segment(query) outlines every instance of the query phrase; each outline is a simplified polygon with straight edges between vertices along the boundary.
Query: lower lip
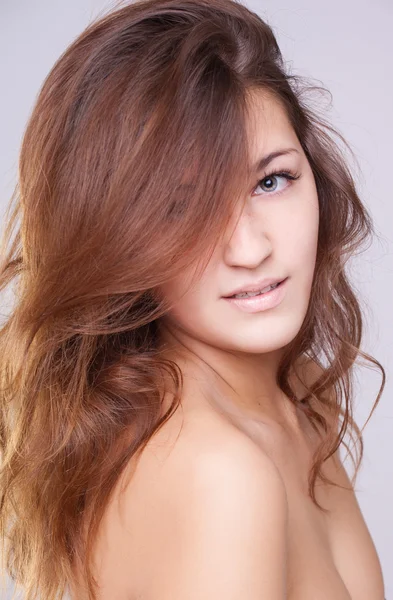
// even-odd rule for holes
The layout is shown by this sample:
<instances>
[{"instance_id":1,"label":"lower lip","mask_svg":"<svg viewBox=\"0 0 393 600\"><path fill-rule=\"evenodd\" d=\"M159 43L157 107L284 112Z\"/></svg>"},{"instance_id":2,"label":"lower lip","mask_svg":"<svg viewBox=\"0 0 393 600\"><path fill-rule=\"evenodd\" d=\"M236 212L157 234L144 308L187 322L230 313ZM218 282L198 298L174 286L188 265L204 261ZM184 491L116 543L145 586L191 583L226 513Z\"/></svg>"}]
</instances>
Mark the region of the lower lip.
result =
<instances>
[{"instance_id":1,"label":"lower lip","mask_svg":"<svg viewBox=\"0 0 393 600\"><path fill-rule=\"evenodd\" d=\"M257 296L242 298L224 298L229 302L235 305L245 312L254 313L263 311L275 307L280 304L284 297L286 292L286 285L288 278L280 283L277 287L270 291Z\"/></svg>"}]
</instances>

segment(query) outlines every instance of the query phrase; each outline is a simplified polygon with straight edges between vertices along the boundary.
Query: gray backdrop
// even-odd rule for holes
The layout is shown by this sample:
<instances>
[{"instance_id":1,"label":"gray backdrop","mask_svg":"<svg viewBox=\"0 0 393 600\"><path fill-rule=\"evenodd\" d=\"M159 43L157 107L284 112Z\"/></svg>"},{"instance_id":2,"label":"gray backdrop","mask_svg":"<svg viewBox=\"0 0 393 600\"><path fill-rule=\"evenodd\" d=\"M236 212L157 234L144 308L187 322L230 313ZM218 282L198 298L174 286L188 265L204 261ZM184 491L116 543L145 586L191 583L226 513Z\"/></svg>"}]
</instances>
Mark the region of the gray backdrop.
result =
<instances>
[{"instance_id":1,"label":"gray backdrop","mask_svg":"<svg viewBox=\"0 0 393 600\"><path fill-rule=\"evenodd\" d=\"M366 328L363 349L377 357L387 370L387 384L379 406L364 431L365 455L357 483L357 497L381 559L388 600L393 600L393 482L393 386L391 382L393 329L392 241L393 233L392 153L393 121L392 44L393 10L392 0L298 0L250 0L245 4L255 10L272 25L285 58L290 64L293 72L317 79L333 93L333 104L329 113L332 123L339 128L354 149L360 168L355 174L362 197L373 216L378 237L370 248L352 261L351 268L366 315ZM0 0L0 55L2 79L0 98L0 211L4 208L15 181L20 139L39 87L58 56L98 12L111 5L103 0ZM357 373L357 390L355 402L355 417L360 425L364 424L380 384L378 373L368 368L358 368ZM350 460L343 462L351 473Z\"/></svg>"}]
</instances>

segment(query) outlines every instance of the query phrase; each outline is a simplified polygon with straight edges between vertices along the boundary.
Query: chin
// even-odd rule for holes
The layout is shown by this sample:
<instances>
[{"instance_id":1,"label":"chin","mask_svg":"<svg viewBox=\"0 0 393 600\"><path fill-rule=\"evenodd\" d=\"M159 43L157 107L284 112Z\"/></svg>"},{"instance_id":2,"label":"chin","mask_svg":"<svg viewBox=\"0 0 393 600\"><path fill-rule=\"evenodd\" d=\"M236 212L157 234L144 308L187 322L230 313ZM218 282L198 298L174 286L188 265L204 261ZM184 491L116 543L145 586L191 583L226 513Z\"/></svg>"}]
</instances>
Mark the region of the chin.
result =
<instances>
[{"instance_id":1,"label":"chin","mask_svg":"<svg viewBox=\"0 0 393 600\"><path fill-rule=\"evenodd\" d=\"M281 324L273 323L269 326L265 325L253 326L252 333L247 333L244 329L233 336L231 340L225 340L225 345L229 344L232 350L256 354L259 353L266 353L275 352L284 348L294 340L299 331L302 324L302 320L296 321L292 319L290 324L287 319L283 318Z\"/></svg>"}]
</instances>

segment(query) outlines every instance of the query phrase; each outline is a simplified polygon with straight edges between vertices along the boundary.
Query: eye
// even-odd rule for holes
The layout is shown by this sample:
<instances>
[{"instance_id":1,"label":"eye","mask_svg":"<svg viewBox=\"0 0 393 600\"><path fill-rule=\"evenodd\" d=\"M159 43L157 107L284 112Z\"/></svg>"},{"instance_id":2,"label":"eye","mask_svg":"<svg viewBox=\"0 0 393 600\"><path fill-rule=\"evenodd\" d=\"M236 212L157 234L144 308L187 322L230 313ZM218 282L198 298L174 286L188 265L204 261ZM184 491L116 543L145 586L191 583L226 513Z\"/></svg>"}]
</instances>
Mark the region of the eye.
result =
<instances>
[{"instance_id":1,"label":"eye","mask_svg":"<svg viewBox=\"0 0 393 600\"><path fill-rule=\"evenodd\" d=\"M276 171L266 175L263 179L259 180L256 188L260 187L269 194L273 195L277 195L283 192L292 185L290 182L299 179L301 175L288 170L286 171ZM282 188L276 183L277 179L282 179L286 181L286 185Z\"/></svg>"}]
</instances>

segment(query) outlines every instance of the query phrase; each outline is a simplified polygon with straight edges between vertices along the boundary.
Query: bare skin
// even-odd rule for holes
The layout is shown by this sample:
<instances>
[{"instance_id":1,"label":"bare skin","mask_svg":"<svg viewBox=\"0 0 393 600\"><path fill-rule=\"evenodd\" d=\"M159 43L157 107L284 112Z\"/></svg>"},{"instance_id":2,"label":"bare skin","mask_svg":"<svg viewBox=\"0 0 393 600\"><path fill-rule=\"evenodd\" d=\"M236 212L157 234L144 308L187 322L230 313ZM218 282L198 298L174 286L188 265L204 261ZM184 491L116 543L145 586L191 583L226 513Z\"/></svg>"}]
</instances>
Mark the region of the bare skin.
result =
<instances>
[{"instance_id":1,"label":"bare skin","mask_svg":"<svg viewBox=\"0 0 393 600\"><path fill-rule=\"evenodd\" d=\"M217 411L199 397L196 402L189 389L189 396L182 401L183 411L178 410L150 442L145 451L118 506L119 486L105 515L95 552L101 589L100 600L167 600L161 591L177 584L172 578L179 574L176 559L176 511L187 510L186 502L190 482L185 475L198 455L209 452L215 453L231 447L240 454L251 446L263 456L269 458L277 469L285 486L288 511L286 527L287 560L284 595L270 596L293 600L384 600L384 590L382 574L376 550L360 510L354 492L325 485L318 485L316 495L319 502L332 512L325 516L313 503L307 492L307 474L316 437L298 410L293 410L289 403L280 423L265 417L260 421L233 412L229 415ZM350 489L350 481L337 455L326 462L325 473L333 480Z\"/></svg>"},{"instance_id":2,"label":"bare skin","mask_svg":"<svg viewBox=\"0 0 393 600\"><path fill-rule=\"evenodd\" d=\"M95 553L102 600L317 600L384 600L383 580L377 554L353 491L319 484L315 497L330 513L322 513L307 494L307 477L317 438L302 414L277 387L276 372L283 349L293 341L303 323L309 303L317 249L319 218L318 195L313 173L301 145L281 105L265 94L256 95L250 114L249 129L253 163L280 150L267 171L257 172L246 193L247 201L193 289L189 288L191 272L182 273L160 291L176 303L160 331L168 352L180 364L185 377L181 407L150 441L137 464L132 461L126 471L134 475L120 498L120 482L104 518ZM224 300L233 290L266 277L288 278L286 296L280 305L266 311L248 315ZM348 488L351 485L338 455L324 463L325 475ZM301 176L291 183L272 172L291 171ZM316 375L311 364L305 369L308 382ZM264 189L268 176L275 186Z\"/></svg>"}]
</instances>

